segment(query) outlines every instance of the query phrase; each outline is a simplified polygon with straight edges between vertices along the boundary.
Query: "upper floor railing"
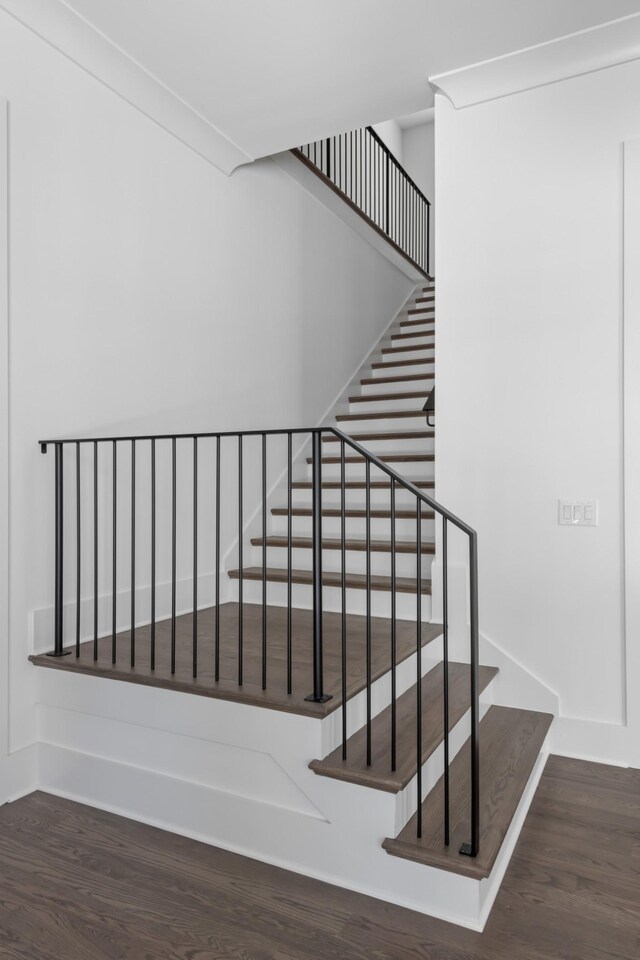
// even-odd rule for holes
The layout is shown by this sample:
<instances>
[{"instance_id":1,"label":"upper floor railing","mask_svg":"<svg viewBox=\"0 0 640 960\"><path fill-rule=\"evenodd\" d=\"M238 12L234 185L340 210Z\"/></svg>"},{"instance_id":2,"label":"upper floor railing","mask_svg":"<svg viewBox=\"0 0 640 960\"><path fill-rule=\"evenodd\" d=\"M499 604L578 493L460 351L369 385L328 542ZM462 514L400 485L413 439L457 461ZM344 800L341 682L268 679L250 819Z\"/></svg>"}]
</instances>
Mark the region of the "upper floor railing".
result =
<instances>
[{"instance_id":1,"label":"upper floor railing","mask_svg":"<svg viewBox=\"0 0 640 960\"><path fill-rule=\"evenodd\" d=\"M430 277L430 202L372 127L367 127L330 137L298 147L293 152L319 175L426 277Z\"/></svg>"}]
</instances>

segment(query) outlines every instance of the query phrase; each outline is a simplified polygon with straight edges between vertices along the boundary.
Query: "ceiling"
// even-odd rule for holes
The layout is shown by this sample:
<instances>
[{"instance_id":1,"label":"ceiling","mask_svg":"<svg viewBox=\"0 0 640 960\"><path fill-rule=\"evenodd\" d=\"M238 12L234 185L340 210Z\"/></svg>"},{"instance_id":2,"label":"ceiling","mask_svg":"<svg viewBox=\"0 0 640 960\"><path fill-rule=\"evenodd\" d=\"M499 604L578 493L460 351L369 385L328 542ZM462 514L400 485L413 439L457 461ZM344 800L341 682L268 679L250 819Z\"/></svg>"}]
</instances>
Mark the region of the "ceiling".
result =
<instances>
[{"instance_id":1,"label":"ceiling","mask_svg":"<svg viewBox=\"0 0 640 960\"><path fill-rule=\"evenodd\" d=\"M324 0L321 4L311 0L47 0L47 16L57 4L78 15L106 40L191 110L249 158L267 155L331 133L427 109L434 103L428 77L491 58L640 11L640 0Z\"/></svg>"}]
</instances>

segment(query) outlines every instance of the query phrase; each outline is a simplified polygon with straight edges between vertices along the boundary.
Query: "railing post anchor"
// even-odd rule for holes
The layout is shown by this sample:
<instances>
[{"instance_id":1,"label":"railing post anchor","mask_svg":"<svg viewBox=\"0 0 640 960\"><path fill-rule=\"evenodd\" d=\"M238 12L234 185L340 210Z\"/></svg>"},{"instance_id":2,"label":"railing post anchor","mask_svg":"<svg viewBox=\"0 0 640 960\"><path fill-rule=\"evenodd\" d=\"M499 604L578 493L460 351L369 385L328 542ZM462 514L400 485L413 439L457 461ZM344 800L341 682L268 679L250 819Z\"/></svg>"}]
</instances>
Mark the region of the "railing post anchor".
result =
<instances>
[{"instance_id":1,"label":"railing post anchor","mask_svg":"<svg viewBox=\"0 0 640 960\"><path fill-rule=\"evenodd\" d=\"M324 703L331 699L331 695L325 694L323 688L323 623L322 590L322 440L321 430L315 430L312 435L312 507L313 605L313 693L304 698L307 702Z\"/></svg>"},{"instance_id":2,"label":"railing post anchor","mask_svg":"<svg viewBox=\"0 0 640 960\"><path fill-rule=\"evenodd\" d=\"M62 657L70 654L70 650L64 651L63 646L63 500L64 496L63 485L63 443L55 443L55 585L54 608L54 650L46 655L52 657Z\"/></svg>"},{"instance_id":3,"label":"railing post anchor","mask_svg":"<svg viewBox=\"0 0 640 960\"><path fill-rule=\"evenodd\" d=\"M463 843L460 848L459 854L473 857L477 855L477 852L474 852L471 843Z\"/></svg>"}]
</instances>

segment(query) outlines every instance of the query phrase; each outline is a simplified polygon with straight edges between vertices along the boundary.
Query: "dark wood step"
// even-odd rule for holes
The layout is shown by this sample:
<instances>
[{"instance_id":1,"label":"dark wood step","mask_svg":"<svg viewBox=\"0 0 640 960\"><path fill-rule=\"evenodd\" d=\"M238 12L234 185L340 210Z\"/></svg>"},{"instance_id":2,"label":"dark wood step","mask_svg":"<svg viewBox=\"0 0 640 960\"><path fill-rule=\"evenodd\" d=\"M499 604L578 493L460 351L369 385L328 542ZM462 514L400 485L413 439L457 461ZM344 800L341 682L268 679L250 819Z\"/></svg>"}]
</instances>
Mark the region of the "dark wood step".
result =
<instances>
[{"instance_id":1,"label":"dark wood step","mask_svg":"<svg viewBox=\"0 0 640 960\"><path fill-rule=\"evenodd\" d=\"M416 578L396 577L396 593L416 594ZM386 592L391 592L391 577L377 575L370 575L371 590ZM367 585L366 575L360 574L348 573L345 586L349 589L366 589ZM291 570L291 583L311 585L313 575L311 570ZM287 569L275 568L267 568L267 581L285 583L289 581ZM340 572L323 572L323 586L342 587L342 577ZM243 579L262 581L263 576L261 567L250 567L243 570ZM431 580L422 579L421 584L421 593L427 595L431 593ZM239 579L239 570L231 570L228 575L232 579Z\"/></svg>"},{"instance_id":2,"label":"dark wood step","mask_svg":"<svg viewBox=\"0 0 640 960\"><path fill-rule=\"evenodd\" d=\"M349 738L347 744L347 760L343 762L341 745L324 759L311 761L310 767L316 774L396 793L403 789L416 774L417 748L416 709L416 684L397 699L396 710L397 735L396 740L396 771L391 771L391 706L388 707L374 718L371 725L372 761L369 767L366 762L366 725ZM441 662L422 678L422 763L424 764L442 742L444 737L444 670ZM453 728L470 708L469 665L461 663L449 662L449 731ZM498 673L497 668L481 666L479 670L480 693L484 690Z\"/></svg>"},{"instance_id":3,"label":"dark wood step","mask_svg":"<svg viewBox=\"0 0 640 960\"><path fill-rule=\"evenodd\" d=\"M428 343L416 345L396 347L389 347L383 348L381 352L383 355L392 353L393 354L407 352L414 352L420 350L428 350L433 349L435 345L433 340Z\"/></svg>"},{"instance_id":4,"label":"dark wood step","mask_svg":"<svg viewBox=\"0 0 640 960\"><path fill-rule=\"evenodd\" d=\"M292 694L287 693L288 614L287 606L267 606L268 669L267 690L262 690L262 603L222 603L218 611L213 607L198 610L198 677L193 679L193 622L191 613L177 616L175 622L175 673L171 672L172 619L158 621L155 628L156 646L155 669L150 668L150 625L138 625L136 632L136 665L130 666L130 633L128 629L118 634L116 664L111 663L111 634L98 639L98 659L94 661L93 640L81 643L79 659L73 655L55 658L42 654L29 657L36 666L64 670L237 702L313 717L324 717L339 709L342 699L342 617L340 612L323 611L324 689L333 698L323 704L304 700L312 689L313 611L293 607L291 611L292 645ZM349 700L365 689L367 635L372 640L372 682L389 672L389 618L371 617L369 634L365 615L346 614L347 648L346 696ZM416 629L414 621L397 620L397 662L401 663L416 652ZM441 625L424 622L421 631L422 644L426 645L443 632ZM238 685L238 628L240 613L243 621L243 684ZM219 633L220 674L217 682L214 675L216 626L220 614ZM89 960L89 955L77 954Z\"/></svg>"},{"instance_id":5,"label":"dark wood step","mask_svg":"<svg viewBox=\"0 0 640 960\"><path fill-rule=\"evenodd\" d=\"M411 308L407 310L408 315L422 314L428 311L435 306L435 296L431 297L427 297L421 298L421 300L415 302L421 302L427 305L423 307Z\"/></svg>"},{"instance_id":6,"label":"dark wood step","mask_svg":"<svg viewBox=\"0 0 640 960\"><path fill-rule=\"evenodd\" d=\"M395 453L382 454L376 457L384 463L399 462L433 462L436 455L429 453L399 452ZM340 456L322 456L322 463L331 464L340 464L342 461ZM350 455L345 457L345 463L365 463L365 458L359 455ZM308 456L307 463L312 464L313 458Z\"/></svg>"},{"instance_id":7,"label":"dark wood step","mask_svg":"<svg viewBox=\"0 0 640 960\"><path fill-rule=\"evenodd\" d=\"M367 394L353 396L349 397L349 403L368 402L381 402L394 400L415 399L426 398L430 392L426 387L425 389L408 392L395 393Z\"/></svg>"},{"instance_id":8,"label":"dark wood step","mask_svg":"<svg viewBox=\"0 0 640 960\"><path fill-rule=\"evenodd\" d=\"M373 377L361 379L361 385L375 385L381 383L397 383L430 380L434 380L434 374L431 370L430 372L410 375L399 375L387 377Z\"/></svg>"},{"instance_id":9,"label":"dark wood step","mask_svg":"<svg viewBox=\"0 0 640 960\"><path fill-rule=\"evenodd\" d=\"M435 302L435 290L432 295L423 295L425 296L415 298L414 302L417 304L426 304L429 305L423 309L430 309L434 306Z\"/></svg>"},{"instance_id":10,"label":"dark wood step","mask_svg":"<svg viewBox=\"0 0 640 960\"><path fill-rule=\"evenodd\" d=\"M350 434L351 439L357 442L379 440L418 439L432 439L435 435L435 431L431 429L406 431L377 432L354 434ZM341 442L340 437L333 435L323 435L323 442Z\"/></svg>"},{"instance_id":11,"label":"dark wood step","mask_svg":"<svg viewBox=\"0 0 640 960\"><path fill-rule=\"evenodd\" d=\"M434 330L429 330L422 332L412 332L392 334L391 337L392 341L398 340L417 339L424 337L432 338L434 335Z\"/></svg>"},{"instance_id":12,"label":"dark wood step","mask_svg":"<svg viewBox=\"0 0 640 960\"><path fill-rule=\"evenodd\" d=\"M336 422L364 420L371 421L380 419L399 418L420 418L424 417L426 422L426 414L421 408L416 410L400 411L396 410L384 411L378 411L352 414L354 413L336 415Z\"/></svg>"},{"instance_id":13,"label":"dark wood step","mask_svg":"<svg viewBox=\"0 0 640 960\"><path fill-rule=\"evenodd\" d=\"M405 554L416 554L416 541L409 541L396 538L395 552ZM367 550L367 541L363 538L346 538L345 543L345 550L363 552ZM370 548L372 552L391 553L391 539L381 540L371 540L370 542ZM313 538L309 537L292 536L292 549L313 549ZM283 548L288 548L288 536L271 536L266 538L266 547ZM337 538L323 538L322 543L323 549L340 550L342 546L341 540ZM430 541L421 541L421 554L435 554L435 543ZM251 545L261 547L263 542L262 537L251 538Z\"/></svg>"},{"instance_id":14,"label":"dark wood step","mask_svg":"<svg viewBox=\"0 0 640 960\"><path fill-rule=\"evenodd\" d=\"M504 707L492 706L480 724L480 780L481 812L479 854L475 859L459 854L459 847L470 840L470 788L469 784L470 740L450 764L450 845L445 847L442 835L442 816L444 792L443 777L423 802L423 835L421 839L416 838L416 814L396 838L387 838L382 845L390 854L478 879L489 876L554 717L550 714Z\"/></svg>"},{"instance_id":15,"label":"dark wood step","mask_svg":"<svg viewBox=\"0 0 640 960\"><path fill-rule=\"evenodd\" d=\"M411 483L421 489L434 489L435 485L434 480L414 479L408 478ZM344 486L348 489L366 489L366 483L363 479L356 481L346 481ZM380 480L371 480L370 485L371 489L390 489L390 481ZM341 489L341 482L339 481L322 481L322 488L337 490ZM296 481L292 483L292 487L298 489L312 489L312 481Z\"/></svg>"},{"instance_id":16,"label":"dark wood step","mask_svg":"<svg viewBox=\"0 0 640 960\"><path fill-rule=\"evenodd\" d=\"M417 519L417 513L415 508L405 508L397 507L395 513L397 519ZM350 506L345 509L345 517L362 518L366 517L366 510L364 506L355 508ZM371 518L380 519L390 519L391 514L389 509L375 507L371 507L370 512ZM303 507L293 506L291 510L291 516L313 516L313 511L311 507ZM341 507L323 507L321 516L330 517L341 517ZM287 506L272 508L271 513L275 516L289 516L289 510ZM424 508L421 512L422 520L430 520L434 518L434 513Z\"/></svg>"},{"instance_id":17,"label":"dark wood step","mask_svg":"<svg viewBox=\"0 0 640 960\"><path fill-rule=\"evenodd\" d=\"M421 319L422 318L407 320L400 320L400 327L415 326L432 325L436 322L434 317L428 317Z\"/></svg>"},{"instance_id":18,"label":"dark wood step","mask_svg":"<svg viewBox=\"0 0 640 960\"><path fill-rule=\"evenodd\" d=\"M419 358L417 359L412 359L398 360L393 362L387 361L376 361L371 364L372 369L388 369L394 367L401 367L418 365L433 364L435 363L435 358Z\"/></svg>"}]
</instances>

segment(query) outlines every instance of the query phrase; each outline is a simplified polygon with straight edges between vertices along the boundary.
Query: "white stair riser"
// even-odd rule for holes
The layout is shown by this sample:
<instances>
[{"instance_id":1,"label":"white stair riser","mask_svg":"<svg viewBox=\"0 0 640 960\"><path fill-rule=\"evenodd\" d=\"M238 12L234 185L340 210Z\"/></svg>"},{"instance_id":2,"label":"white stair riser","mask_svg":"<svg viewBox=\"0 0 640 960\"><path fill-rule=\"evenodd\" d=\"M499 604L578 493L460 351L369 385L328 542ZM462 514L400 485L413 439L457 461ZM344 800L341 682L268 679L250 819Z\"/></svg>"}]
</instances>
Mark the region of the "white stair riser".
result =
<instances>
[{"instance_id":1,"label":"white stair riser","mask_svg":"<svg viewBox=\"0 0 640 960\"><path fill-rule=\"evenodd\" d=\"M434 437L417 437L389 440L383 438L377 439L356 440L356 442L377 456L389 453L433 453L435 442ZM339 455L340 451L339 444L325 444L323 448L324 455ZM422 428L425 431L429 430L425 421ZM345 456L350 452L346 447ZM404 468L401 472L405 476Z\"/></svg>"},{"instance_id":2,"label":"white stair riser","mask_svg":"<svg viewBox=\"0 0 640 960\"><path fill-rule=\"evenodd\" d=\"M435 471L434 460L391 460L384 464L401 476L418 474L426 479L433 479ZM350 480L356 480L365 481L366 465L364 459L355 463L345 463L345 479ZM336 481L341 479L341 463L326 463L322 463L322 479L326 481L332 480ZM387 479L389 475L373 464L370 468L370 479ZM421 450L415 455L419 456L428 455L431 451ZM308 464L308 474L306 479L310 481L312 468ZM382 455L391 451L380 451ZM336 498L336 503L339 503L339 494ZM362 494L362 501L364 504L364 494ZM375 456L375 451L371 451Z\"/></svg>"},{"instance_id":3,"label":"white stair riser","mask_svg":"<svg viewBox=\"0 0 640 960\"><path fill-rule=\"evenodd\" d=\"M396 615L399 620L415 621L417 605L415 594L398 594L396 600ZM390 618L391 610L390 592L371 590L371 612L374 617ZM362 589L347 589L347 613L366 616L366 591ZM312 609L312 586L304 584L292 584L292 603L295 608ZM267 582L267 604L274 606L287 606L287 587L285 583ZM341 590L337 587L323 585L323 609L329 612L341 612ZM245 580L243 584L243 603L262 603L262 585L260 581ZM429 622L431 618L431 597L427 594L422 594L422 622ZM238 581L232 580L230 592L232 600L237 600ZM424 571L425 577L429 571Z\"/></svg>"},{"instance_id":4,"label":"white stair riser","mask_svg":"<svg viewBox=\"0 0 640 960\"><path fill-rule=\"evenodd\" d=\"M411 389L397 391L397 392L420 393L420 395L415 397L395 399L380 398L374 399L364 399L355 401L350 403L348 412L358 414L372 412L387 412L391 410L405 410L415 408L419 410L424 406L428 396L429 390L419 388L415 390Z\"/></svg>"},{"instance_id":5,"label":"white stair riser","mask_svg":"<svg viewBox=\"0 0 640 960\"><path fill-rule=\"evenodd\" d=\"M415 553L396 553L396 573L398 577L408 577L415 578L417 565ZM391 576L391 554L380 551L371 551L371 571L372 575ZM366 574L366 551L351 550L346 553L346 573ZM292 569L312 570L312 550L308 548L292 548ZM267 549L267 567L285 569L287 565L287 547L269 547ZM322 558L323 570L327 572L341 572L341 551L334 549L324 549ZM262 566L262 547L252 545L249 557L245 554L244 562L252 566ZM422 559L423 577L426 566L430 566L433 556L429 554L423 554Z\"/></svg>"},{"instance_id":6,"label":"white stair riser","mask_svg":"<svg viewBox=\"0 0 640 960\"><path fill-rule=\"evenodd\" d=\"M424 389L428 392L432 389L435 379L434 371L430 371L418 380L403 380L386 383L373 383L361 385L361 391L362 397L371 394L380 394L418 391ZM415 376L412 374L407 374L407 376Z\"/></svg>"},{"instance_id":7,"label":"white stair riser","mask_svg":"<svg viewBox=\"0 0 640 960\"><path fill-rule=\"evenodd\" d=\"M388 355L385 355L384 363L384 367L371 367L371 376L376 377L386 377L392 375L402 375L403 373L412 374L420 373L433 374L435 366L434 362L414 364L403 366L392 366L388 359Z\"/></svg>"},{"instance_id":8,"label":"white stair riser","mask_svg":"<svg viewBox=\"0 0 640 960\"><path fill-rule=\"evenodd\" d=\"M393 362L397 360L407 360L433 358L435 349L434 345L428 347L426 346L415 347L410 350L398 350L398 344L386 344L383 349L391 348L390 351L382 354L381 359L385 364Z\"/></svg>"},{"instance_id":9,"label":"white stair riser","mask_svg":"<svg viewBox=\"0 0 640 960\"><path fill-rule=\"evenodd\" d=\"M430 329L424 331L420 331L409 328L403 330L401 335L393 334L391 338L391 345L395 347L406 347L410 346L423 347L432 342L434 338L434 331ZM410 332L411 336L407 336Z\"/></svg>"},{"instance_id":10,"label":"white stair riser","mask_svg":"<svg viewBox=\"0 0 640 960\"><path fill-rule=\"evenodd\" d=\"M370 493L372 507L385 507L389 505L390 497L390 488L383 489L372 487ZM292 502L294 506L311 506L311 490L295 488L292 492ZM401 487L396 486L396 506L412 506L415 502L415 496ZM345 498L347 509L350 503L361 503L365 494L364 489L347 489ZM324 488L323 493L323 502L339 505L340 501L340 490ZM425 489L424 492L428 495L433 494L432 490Z\"/></svg>"},{"instance_id":11,"label":"white stair riser","mask_svg":"<svg viewBox=\"0 0 640 960\"><path fill-rule=\"evenodd\" d=\"M411 323L400 327L396 330L392 330L392 338L396 333L409 334L417 334L434 333L436 327L435 322L429 318L411 317ZM415 320L420 320L420 323L414 323Z\"/></svg>"},{"instance_id":12,"label":"white stair riser","mask_svg":"<svg viewBox=\"0 0 640 960\"><path fill-rule=\"evenodd\" d=\"M305 536L312 536L312 516L293 516L292 521L292 528L294 535ZM390 523L390 518L376 518L372 517L370 523L372 538L383 539L389 535ZM416 519L396 519L396 536L408 539L415 536L417 523ZM333 517L323 516L322 521L323 537L340 537L341 517ZM366 521L364 517L346 517L347 529L351 536L364 537ZM287 515L278 515L273 517L269 527L269 533L273 535L286 536L287 532ZM435 520L422 520L422 534L424 539L429 540L434 537Z\"/></svg>"},{"instance_id":13,"label":"white stair riser","mask_svg":"<svg viewBox=\"0 0 640 960\"><path fill-rule=\"evenodd\" d=\"M352 433L397 429L402 430L412 430L428 428L426 421L426 413L417 407L415 415L404 417L390 417L381 419L372 416L365 419L349 420L344 420L337 422L337 428L348 435ZM411 411L415 408L407 401L406 410ZM366 417L366 411L359 411L364 413Z\"/></svg>"}]
</instances>

